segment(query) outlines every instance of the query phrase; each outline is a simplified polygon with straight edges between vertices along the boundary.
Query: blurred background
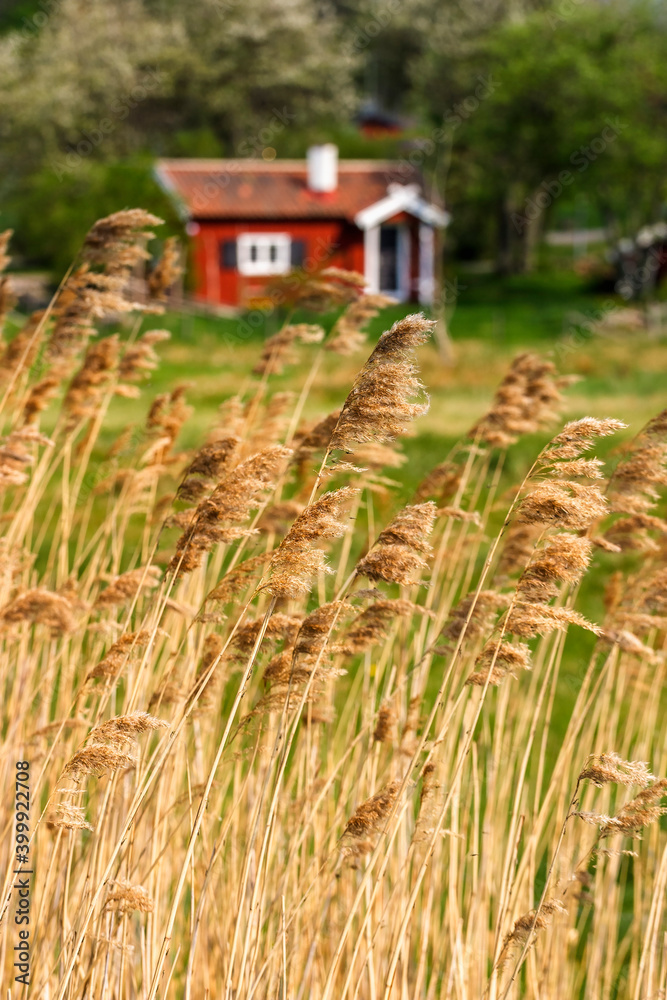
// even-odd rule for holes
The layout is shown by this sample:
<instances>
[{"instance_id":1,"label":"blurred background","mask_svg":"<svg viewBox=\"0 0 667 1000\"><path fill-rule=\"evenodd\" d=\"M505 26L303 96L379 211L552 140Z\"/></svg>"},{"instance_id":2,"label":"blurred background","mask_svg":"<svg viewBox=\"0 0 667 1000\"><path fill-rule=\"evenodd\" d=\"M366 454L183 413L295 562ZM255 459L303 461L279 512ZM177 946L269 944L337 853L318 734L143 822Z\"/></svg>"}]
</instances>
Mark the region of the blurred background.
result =
<instances>
[{"instance_id":1,"label":"blurred background","mask_svg":"<svg viewBox=\"0 0 667 1000\"><path fill-rule=\"evenodd\" d=\"M172 318L174 365L198 368L197 349L223 351L239 327L239 312L194 308L196 269L186 215L156 178L156 162L164 158L230 158L263 163L303 157L313 144L335 143L341 163L348 159L395 160L420 174L427 200L450 214L437 248L435 301L443 366L434 378L472 402L452 401L452 435L477 411L475 391L487 393L507 357L523 346L538 344L566 368L588 376L587 397L606 400L620 391L642 411L653 412L667 356L661 345L667 325L665 174L667 107L667 8L658 0L312 0L3 0L0 15L0 228L13 228L11 271L20 313L47 301L95 218L138 204L166 220L153 249L157 256L167 235L181 237L186 266L177 318ZM251 340L276 329L282 320L268 310L251 325Z\"/></svg>"}]
</instances>

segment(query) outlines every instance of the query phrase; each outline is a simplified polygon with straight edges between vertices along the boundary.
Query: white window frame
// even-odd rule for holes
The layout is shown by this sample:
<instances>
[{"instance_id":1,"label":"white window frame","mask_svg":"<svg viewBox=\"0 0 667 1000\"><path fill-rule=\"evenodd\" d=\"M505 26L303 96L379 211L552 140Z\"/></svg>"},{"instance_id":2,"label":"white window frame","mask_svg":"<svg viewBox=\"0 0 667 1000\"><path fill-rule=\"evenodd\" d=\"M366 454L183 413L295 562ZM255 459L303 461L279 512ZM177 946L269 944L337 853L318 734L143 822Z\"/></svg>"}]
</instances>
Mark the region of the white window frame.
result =
<instances>
[{"instance_id":1,"label":"white window frame","mask_svg":"<svg viewBox=\"0 0 667 1000\"><path fill-rule=\"evenodd\" d=\"M291 236L287 233L258 232L241 234L237 238L237 265L239 273L250 276L285 274L291 270ZM275 260L270 260L271 248L275 248ZM256 255L253 260L253 247Z\"/></svg>"}]
</instances>

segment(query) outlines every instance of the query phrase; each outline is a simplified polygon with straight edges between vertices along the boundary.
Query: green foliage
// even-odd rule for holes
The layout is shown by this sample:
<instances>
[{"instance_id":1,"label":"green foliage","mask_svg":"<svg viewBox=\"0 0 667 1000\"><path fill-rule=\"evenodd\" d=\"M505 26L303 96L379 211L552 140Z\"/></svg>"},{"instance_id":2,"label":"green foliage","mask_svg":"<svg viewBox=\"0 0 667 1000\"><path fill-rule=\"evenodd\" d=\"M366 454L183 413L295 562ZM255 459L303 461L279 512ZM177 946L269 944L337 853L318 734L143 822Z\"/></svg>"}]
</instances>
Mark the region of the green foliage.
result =
<instances>
[{"instance_id":1,"label":"green foliage","mask_svg":"<svg viewBox=\"0 0 667 1000\"><path fill-rule=\"evenodd\" d=\"M165 218L174 214L150 175L150 161L157 155L190 156L255 156L282 137L347 116L352 107L351 70L355 57L339 43L335 19L306 0L202 0L196 4L153 3L143 0L44 0L41 5L14 5L3 27L13 28L0 37L0 89L3 111L0 127L0 191L3 196L3 222L17 228L17 245L28 263L63 270L92 220L125 204L140 204Z\"/></svg>"},{"instance_id":2,"label":"green foliage","mask_svg":"<svg viewBox=\"0 0 667 1000\"><path fill-rule=\"evenodd\" d=\"M19 30L25 27L25 20L31 18L39 9L38 3L34 0L5 0L0 11L0 31Z\"/></svg>"},{"instance_id":3,"label":"green foliage","mask_svg":"<svg viewBox=\"0 0 667 1000\"><path fill-rule=\"evenodd\" d=\"M206 0L156 9L140 0L59 0L48 12L0 40L0 90L3 100L3 144L0 162L4 159L9 170L38 170L48 157L77 150L89 132L103 131L104 141L94 145L93 158L109 160L146 148L160 154L181 154L189 137L205 155L224 149L232 155L252 155L287 128L306 128L311 122L330 120L351 109L350 75L354 57L338 43L335 20L306 0L254 0L241 4L231 0Z\"/></svg>"},{"instance_id":4,"label":"green foliage","mask_svg":"<svg viewBox=\"0 0 667 1000\"><path fill-rule=\"evenodd\" d=\"M160 240L171 234L183 236L183 228L172 203L155 182L150 161L146 158L135 158L108 164L87 159L70 170L58 169L59 160L48 163L37 173L15 188L11 197L6 200L0 220L2 225L15 228L12 251L37 265L53 267L56 274L63 274L78 252L86 233L95 220L123 208L140 205L165 220L166 225L160 228Z\"/></svg>"},{"instance_id":5,"label":"green foliage","mask_svg":"<svg viewBox=\"0 0 667 1000\"><path fill-rule=\"evenodd\" d=\"M226 151L222 142L210 125L199 128L188 128L177 131L172 137L170 153L175 156L199 158L216 158L224 156Z\"/></svg>"},{"instance_id":6,"label":"green foliage","mask_svg":"<svg viewBox=\"0 0 667 1000\"><path fill-rule=\"evenodd\" d=\"M327 11L306 0L253 0L241 4L235 0L201 0L196 4L183 4L178 10L179 26L187 42L164 61L175 86L176 104L182 120L198 125L208 124L231 143L235 155L255 155L286 129L302 129L313 123L331 122L352 109L353 98L349 80L355 58L339 41L336 22Z\"/></svg>"},{"instance_id":7,"label":"green foliage","mask_svg":"<svg viewBox=\"0 0 667 1000\"><path fill-rule=\"evenodd\" d=\"M664 196L664 129L667 122L667 69L664 59L667 25L661 7L640 2L618 2L605 5L603 17L597 4L553 5L550 9L504 23L477 37L475 45L455 59L436 33L428 53L413 69L416 86L434 124L442 128L439 153L448 148L452 167L447 181L451 201L469 206L467 212L454 214L463 241L471 241L471 228L485 210L497 234L503 216L510 235L525 236L531 222L545 222L554 203L585 193L606 219L614 217L635 226L654 215ZM489 226L477 231L477 245L489 239ZM631 199L627 195L630 179L634 193Z\"/></svg>"},{"instance_id":8,"label":"green foliage","mask_svg":"<svg viewBox=\"0 0 667 1000\"><path fill-rule=\"evenodd\" d=\"M459 292L455 309L450 321L450 332L455 339L461 336L489 340L500 346L519 349L527 343L554 345L561 338L575 334L575 317L588 317L592 319L601 314L604 297L590 295L584 281L570 273L556 273L512 276L504 279L491 275L470 275L462 272L458 281Z\"/></svg>"},{"instance_id":9,"label":"green foliage","mask_svg":"<svg viewBox=\"0 0 667 1000\"><path fill-rule=\"evenodd\" d=\"M392 159L399 158L405 150L405 140L403 136L369 137L363 134L356 125L348 122L340 123L330 124L314 124L306 128L285 130L282 134L276 136L272 143L280 157L303 157L311 144L326 142L332 142L337 145L340 157L344 159Z\"/></svg>"}]
</instances>

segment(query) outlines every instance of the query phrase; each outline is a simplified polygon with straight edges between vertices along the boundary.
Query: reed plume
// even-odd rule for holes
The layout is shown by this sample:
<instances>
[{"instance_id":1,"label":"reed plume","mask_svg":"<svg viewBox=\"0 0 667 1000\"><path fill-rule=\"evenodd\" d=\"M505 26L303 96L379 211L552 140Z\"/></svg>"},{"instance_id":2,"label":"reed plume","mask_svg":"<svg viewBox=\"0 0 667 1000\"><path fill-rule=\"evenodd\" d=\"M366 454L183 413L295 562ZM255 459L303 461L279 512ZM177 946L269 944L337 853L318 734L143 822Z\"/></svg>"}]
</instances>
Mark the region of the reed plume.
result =
<instances>
[{"instance_id":1,"label":"reed plume","mask_svg":"<svg viewBox=\"0 0 667 1000\"><path fill-rule=\"evenodd\" d=\"M179 460L179 456L172 455L171 452L184 424L193 411L186 405L185 396L188 386L182 383L176 386L171 392L162 394L156 397L151 406L146 421L146 428L149 436L153 438L153 443L142 458L143 464L158 467Z\"/></svg>"},{"instance_id":2,"label":"reed plume","mask_svg":"<svg viewBox=\"0 0 667 1000\"><path fill-rule=\"evenodd\" d=\"M296 634L293 646L294 657L312 662L320 659L325 648L329 641L333 627L340 618L353 610L352 605L345 601L335 600L321 605L312 612L302 621Z\"/></svg>"},{"instance_id":3,"label":"reed plume","mask_svg":"<svg viewBox=\"0 0 667 1000\"><path fill-rule=\"evenodd\" d=\"M252 529L242 526L252 510L260 506L264 496L275 487L276 480L286 466L292 454L292 450L279 446L273 446L245 460L229 472L208 497L201 500L188 527L177 542L175 554L169 564L168 571L181 576L190 572L201 564L204 555L220 542L229 542L252 533Z\"/></svg>"},{"instance_id":4,"label":"reed plume","mask_svg":"<svg viewBox=\"0 0 667 1000\"><path fill-rule=\"evenodd\" d=\"M373 741L381 743L393 743L397 738L398 719L395 706L390 703L385 703L379 707L377 720L373 734Z\"/></svg>"},{"instance_id":5,"label":"reed plume","mask_svg":"<svg viewBox=\"0 0 667 1000\"><path fill-rule=\"evenodd\" d=\"M412 839L412 844L428 842L436 826L438 815L440 794L443 784L439 779L437 766L432 763L427 763L422 770L422 786L420 791L419 810Z\"/></svg>"},{"instance_id":6,"label":"reed plume","mask_svg":"<svg viewBox=\"0 0 667 1000\"><path fill-rule=\"evenodd\" d=\"M566 631L570 625L575 625L599 635L602 631L601 627L587 620L583 615L571 608L560 608L538 603L516 603L505 619L505 625L506 631L524 638L532 638L538 635L546 635L555 630Z\"/></svg>"},{"instance_id":7,"label":"reed plume","mask_svg":"<svg viewBox=\"0 0 667 1000\"><path fill-rule=\"evenodd\" d=\"M325 603L314 610L299 623L293 634L286 636L282 653L272 658L264 672L264 681L270 684L273 699L280 690L286 693L289 687L294 695L302 685L308 682L317 668L320 672L320 680L330 679L345 672L338 670L332 670L325 655L326 649L337 621L351 611L352 607L347 602L339 600ZM311 698L322 693L320 685L311 688ZM330 721L330 714L327 709L326 719L322 717L317 721ZM338 652L338 647L332 647L331 652Z\"/></svg>"},{"instance_id":8,"label":"reed plume","mask_svg":"<svg viewBox=\"0 0 667 1000\"><path fill-rule=\"evenodd\" d=\"M515 443L521 435L535 432L557 419L562 402L562 389L572 383L572 377L556 377L554 365L531 353L522 353L514 359L507 374L499 386L490 409L470 430L469 435L492 447L505 448Z\"/></svg>"},{"instance_id":9,"label":"reed plume","mask_svg":"<svg viewBox=\"0 0 667 1000\"><path fill-rule=\"evenodd\" d=\"M294 364L300 359L294 349L297 342L307 345L319 343L323 340L325 333L321 326L312 324L300 323L286 326L264 342L260 359L252 371L257 375L277 375L283 373L287 365Z\"/></svg>"},{"instance_id":10,"label":"reed plume","mask_svg":"<svg viewBox=\"0 0 667 1000\"><path fill-rule=\"evenodd\" d=\"M648 766L645 762L624 760L616 752L607 752L589 756L579 774L578 781L588 780L600 788L608 783L627 785L638 785L646 788L652 781L656 780L649 770Z\"/></svg>"},{"instance_id":11,"label":"reed plume","mask_svg":"<svg viewBox=\"0 0 667 1000\"><path fill-rule=\"evenodd\" d=\"M192 502L198 502L206 492L230 470L234 463L241 443L238 437L228 437L204 445L200 448L182 474L182 479L177 492L177 499Z\"/></svg>"},{"instance_id":12,"label":"reed plume","mask_svg":"<svg viewBox=\"0 0 667 1000\"><path fill-rule=\"evenodd\" d=\"M509 675L513 677L517 676L517 671L532 669L530 646L524 643L513 643L491 639L486 644L475 660L476 669L469 674L466 680L467 685L480 686L488 685L497 686Z\"/></svg>"},{"instance_id":13,"label":"reed plume","mask_svg":"<svg viewBox=\"0 0 667 1000\"><path fill-rule=\"evenodd\" d=\"M40 588L34 588L19 595L0 611L0 621L7 626L27 622L44 625L49 629L54 637L71 632L76 628L77 622L72 602L67 596Z\"/></svg>"},{"instance_id":14,"label":"reed plume","mask_svg":"<svg viewBox=\"0 0 667 1000\"><path fill-rule=\"evenodd\" d=\"M115 213L96 221L89 231L84 241L82 253L83 259L93 266L102 267L107 274L118 274L127 275L136 265L150 257L144 245L154 234L147 228L162 225L164 221L142 209L126 209Z\"/></svg>"},{"instance_id":15,"label":"reed plume","mask_svg":"<svg viewBox=\"0 0 667 1000\"><path fill-rule=\"evenodd\" d=\"M516 919L510 932L505 939L497 967L502 968L514 948L526 948L534 945L538 932L544 930L550 926L554 915L567 912L566 908L558 899L544 899L539 910L531 910Z\"/></svg>"},{"instance_id":16,"label":"reed plume","mask_svg":"<svg viewBox=\"0 0 667 1000\"><path fill-rule=\"evenodd\" d=\"M271 552L259 554L246 560L227 572L217 585L208 595L207 600L216 601L226 603L246 589L262 567L266 564L271 557Z\"/></svg>"},{"instance_id":17,"label":"reed plume","mask_svg":"<svg viewBox=\"0 0 667 1000\"><path fill-rule=\"evenodd\" d=\"M405 599L383 599L375 601L355 617L346 633L343 643L338 646L336 650L344 655L353 656L384 640L387 636L389 627L392 621L399 617L409 617L416 613L429 615L429 611L425 608Z\"/></svg>"},{"instance_id":18,"label":"reed plume","mask_svg":"<svg viewBox=\"0 0 667 1000\"><path fill-rule=\"evenodd\" d=\"M430 498L436 498L439 503L443 503L455 495L459 487L461 479L461 470L455 463L447 461L435 466L419 484L415 493L415 501L422 502Z\"/></svg>"},{"instance_id":19,"label":"reed plume","mask_svg":"<svg viewBox=\"0 0 667 1000\"><path fill-rule=\"evenodd\" d=\"M95 342L87 349L82 365L70 382L63 401L63 408L69 415L71 426L79 420L92 417L99 409L104 392L110 383L116 368L119 351L118 337L114 335Z\"/></svg>"},{"instance_id":20,"label":"reed plume","mask_svg":"<svg viewBox=\"0 0 667 1000\"><path fill-rule=\"evenodd\" d=\"M658 804L667 794L667 779L663 778L655 781L652 785L639 792L632 800L624 805L613 817L605 818L600 824L600 839L616 835L634 838L639 837L646 826L654 822L662 816L667 814L667 808Z\"/></svg>"},{"instance_id":21,"label":"reed plume","mask_svg":"<svg viewBox=\"0 0 667 1000\"><path fill-rule=\"evenodd\" d=\"M585 417L566 424L561 432L553 438L540 457L540 463L545 467L550 467L556 462L578 460L583 453L591 448L597 438L612 435L628 426L621 421L613 418L599 418Z\"/></svg>"},{"instance_id":22,"label":"reed plume","mask_svg":"<svg viewBox=\"0 0 667 1000\"><path fill-rule=\"evenodd\" d=\"M410 398L422 394L423 387L412 359L414 349L426 343L435 324L425 319L422 314L415 314L395 323L388 332L383 333L368 360L357 376L342 409L330 441L330 449L351 450L354 444L362 444L372 441L390 441L406 432L411 421L427 412L428 403L409 403Z\"/></svg>"},{"instance_id":23,"label":"reed plume","mask_svg":"<svg viewBox=\"0 0 667 1000\"><path fill-rule=\"evenodd\" d=\"M585 529L595 521L605 516L608 511L607 501L597 485L583 485L573 482L562 483L549 481L538 484L528 493L521 503L517 517L518 521L525 524L550 524L555 526L577 530Z\"/></svg>"},{"instance_id":24,"label":"reed plume","mask_svg":"<svg viewBox=\"0 0 667 1000\"><path fill-rule=\"evenodd\" d=\"M655 650L638 639L636 635L626 629L620 629L604 627L600 634L600 642L610 645L616 645L622 652L639 657L645 662L657 665L664 659L664 653Z\"/></svg>"},{"instance_id":25,"label":"reed plume","mask_svg":"<svg viewBox=\"0 0 667 1000\"><path fill-rule=\"evenodd\" d=\"M149 565L138 569L128 571L112 579L108 586L99 595L95 603L95 608L108 608L117 606L134 600L141 591L153 589L158 586L162 576L162 570L157 566Z\"/></svg>"},{"instance_id":26,"label":"reed plume","mask_svg":"<svg viewBox=\"0 0 667 1000\"><path fill-rule=\"evenodd\" d=\"M264 628L262 619L245 623L238 628L233 638L233 646L246 656L252 649L261 631L263 632L263 645L268 646L270 642L283 640L287 645L291 647L302 623L303 619L278 612L272 615Z\"/></svg>"},{"instance_id":27,"label":"reed plume","mask_svg":"<svg viewBox=\"0 0 667 1000\"><path fill-rule=\"evenodd\" d=\"M498 611L509 606L510 596L494 590L485 590L478 593L472 593L461 599L453 609L442 632L442 636L447 640L457 642L465 630L467 640L477 638L488 633L493 627Z\"/></svg>"},{"instance_id":28,"label":"reed plume","mask_svg":"<svg viewBox=\"0 0 667 1000\"><path fill-rule=\"evenodd\" d=\"M89 737L96 743L100 740L107 740L113 747L121 747L135 742L139 735L169 726L168 722L154 717L144 710L126 715L122 715L112 718L96 727L89 733Z\"/></svg>"},{"instance_id":29,"label":"reed plume","mask_svg":"<svg viewBox=\"0 0 667 1000\"><path fill-rule=\"evenodd\" d=\"M183 272L181 261L181 254L179 240L175 237L168 237L164 243L163 253L148 276L148 287L151 298L159 302L163 302L167 300L169 292Z\"/></svg>"},{"instance_id":30,"label":"reed plume","mask_svg":"<svg viewBox=\"0 0 667 1000\"><path fill-rule=\"evenodd\" d=\"M604 545L615 547L621 551L658 551L659 547L652 535L667 535L667 522L653 512L660 497L660 487L667 484L667 444L664 439L667 432L667 419L664 411L650 421L637 436L617 465L610 478L607 491L612 511L620 515L604 533L600 541Z\"/></svg>"},{"instance_id":31,"label":"reed plume","mask_svg":"<svg viewBox=\"0 0 667 1000\"><path fill-rule=\"evenodd\" d=\"M126 633L119 637L110 647L104 657L86 674L86 681L99 680L109 681L115 680L133 652L137 652L150 641L151 634L146 630Z\"/></svg>"},{"instance_id":32,"label":"reed plume","mask_svg":"<svg viewBox=\"0 0 667 1000\"><path fill-rule=\"evenodd\" d=\"M136 753L103 743L99 744L91 743L76 752L67 763L62 776L71 778L76 782L89 775L99 776L108 772L123 769L133 769L137 763Z\"/></svg>"},{"instance_id":33,"label":"reed plume","mask_svg":"<svg viewBox=\"0 0 667 1000\"><path fill-rule=\"evenodd\" d=\"M391 782L361 804L346 823L341 840L341 849L344 856L353 857L359 857L371 852L383 823L389 815L397 799L401 785L400 781L396 780Z\"/></svg>"},{"instance_id":34,"label":"reed plume","mask_svg":"<svg viewBox=\"0 0 667 1000\"><path fill-rule=\"evenodd\" d=\"M47 817L46 821L49 829L56 830L62 829L71 830L78 830L85 829L91 831L95 828L86 820L84 808L67 803L58 803L55 808Z\"/></svg>"},{"instance_id":35,"label":"reed plume","mask_svg":"<svg viewBox=\"0 0 667 1000\"><path fill-rule=\"evenodd\" d=\"M351 355L364 346L366 342L366 338L363 329L381 310L392 304L394 300L381 294L365 294L348 305L336 322L326 345L326 350L345 356Z\"/></svg>"},{"instance_id":36,"label":"reed plume","mask_svg":"<svg viewBox=\"0 0 667 1000\"><path fill-rule=\"evenodd\" d=\"M126 383L135 383L157 368L160 359L154 349L155 345L170 339L171 335L167 330L156 329L144 332L135 342L125 346L120 359L118 373L119 383L122 388L120 394L127 396L136 395L139 390Z\"/></svg>"},{"instance_id":37,"label":"reed plume","mask_svg":"<svg viewBox=\"0 0 667 1000\"><path fill-rule=\"evenodd\" d=\"M548 539L545 544L534 556L521 576L517 585L517 595L520 601L539 603L545 603L559 593L558 583L578 583L590 565L592 543L589 538L566 533L562 533Z\"/></svg>"},{"instance_id":38,"label":"reed plume","mask_svg":"<svg viewBox=\"0 0 667 1000\"><path fill-rule=\"evenodd\" d=\"M312 580L319 573L328 571L324 549L317 547L319 542L340 537L345 533L346 527L341 519L345 506L359 491L351 487L344 487L327 493L306 507L297 518L274 554L270 563L271 578L265 589L278 598L297 598L309 592Z\"/></svg>"},{"instance_id":39,"label":"reed plume","mask_svg":"<svg viewBox=\"0 0 667 1000\"><path fill-rule=\"evenodd\" d=\"M153 912L154 902L146 889L142 886L121 879L110 882L105 904L105 909L123 915L137 911L147 913Z\"/></svg>"},{"instance_id":40,"label":"reed plume","mask_svg":"<svg viewBox=\"0 0 667 1000\"><path fill-rule=\"evenodd\" d=\"M405 507L380 534L373 548L357 563L356 574L374 580L382 580L407 586L417 582L421 573L428 565L426 557L432 550L428 538L432 531L436 516L436 506L433 501Z\"/></svg>"},{"instance_id":41,"label":"reed plume","mask_svg":"<svg viewBox=\"0 0 667 1000\"><path fill-rule=\"evenodd\" d=\"M9 342L4 345L0 359L0 381L7 382L12 378L22 369L28 371L34 363L40 350L40 341L43 334L45 311L40 310L32 313L21 328Z\"/></svg>"},{"instance_id":42,"label":"reed plume","mask_svg":"<svg viewBox=\"0 0 667 1000\"><path fill-rule=\"evenodd\" d=\"M46 347L45 356L51 367L51 372L32 389L33 400L28 413L34 419L35 401L45 404L45 400L51 398L63 378L68 374L79 352L95 332L93 322L117 314L145 308L124 295L129 275L136 265L149 257L144 244L153 234L145 230L147 226L161 224L161 220L140 209L122 211L97 221L86 236L81 253L83 263L72 271L58 294L52 312L54 323Z\"/></svg>"},{"instance_id":43,"label":"reed plume","mask_svg":"<svg viewBox=\"0 0 667 1000\"><path fill-rule=\"evenodd\" d=\"M44 445L50 447L55 446L53 441L32 427L21 427L11 432L4 440L0 441L0 489L7 489L13 486L21 486L29 480L29 470L34 461L35 446Z\"/></svg>"}]
</instances>

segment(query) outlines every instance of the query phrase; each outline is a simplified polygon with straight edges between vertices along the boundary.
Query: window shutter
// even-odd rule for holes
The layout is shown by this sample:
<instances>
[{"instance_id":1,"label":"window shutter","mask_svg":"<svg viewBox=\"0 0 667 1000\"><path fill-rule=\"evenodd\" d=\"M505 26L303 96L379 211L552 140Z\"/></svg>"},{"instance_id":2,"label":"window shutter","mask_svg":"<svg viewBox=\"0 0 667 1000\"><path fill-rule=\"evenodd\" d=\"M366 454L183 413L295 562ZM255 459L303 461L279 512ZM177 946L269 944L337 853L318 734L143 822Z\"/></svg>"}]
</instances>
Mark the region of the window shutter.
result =
<instances>
[{"instance_id":1,"label":"window shutter","mask_svg":"<svg viewBox=\"0 0 667 1000\"><path fill-rule=\"evenodd\" d=\"M304 240L292 240L290 250L290 260L292 267L302 267L304 262L306 245Z\"/></svg>"},{"instance_id":2,"label":"window shutter","mask_svg":"<svg viewBox=\"0 0 667 1000\"><path fill-rule=\"evenodd\" d=\"M237 267L237 249L236 240L226 240L220 242L220 267L227 269L232 269Z\"/></svg>"}]
</instances>

